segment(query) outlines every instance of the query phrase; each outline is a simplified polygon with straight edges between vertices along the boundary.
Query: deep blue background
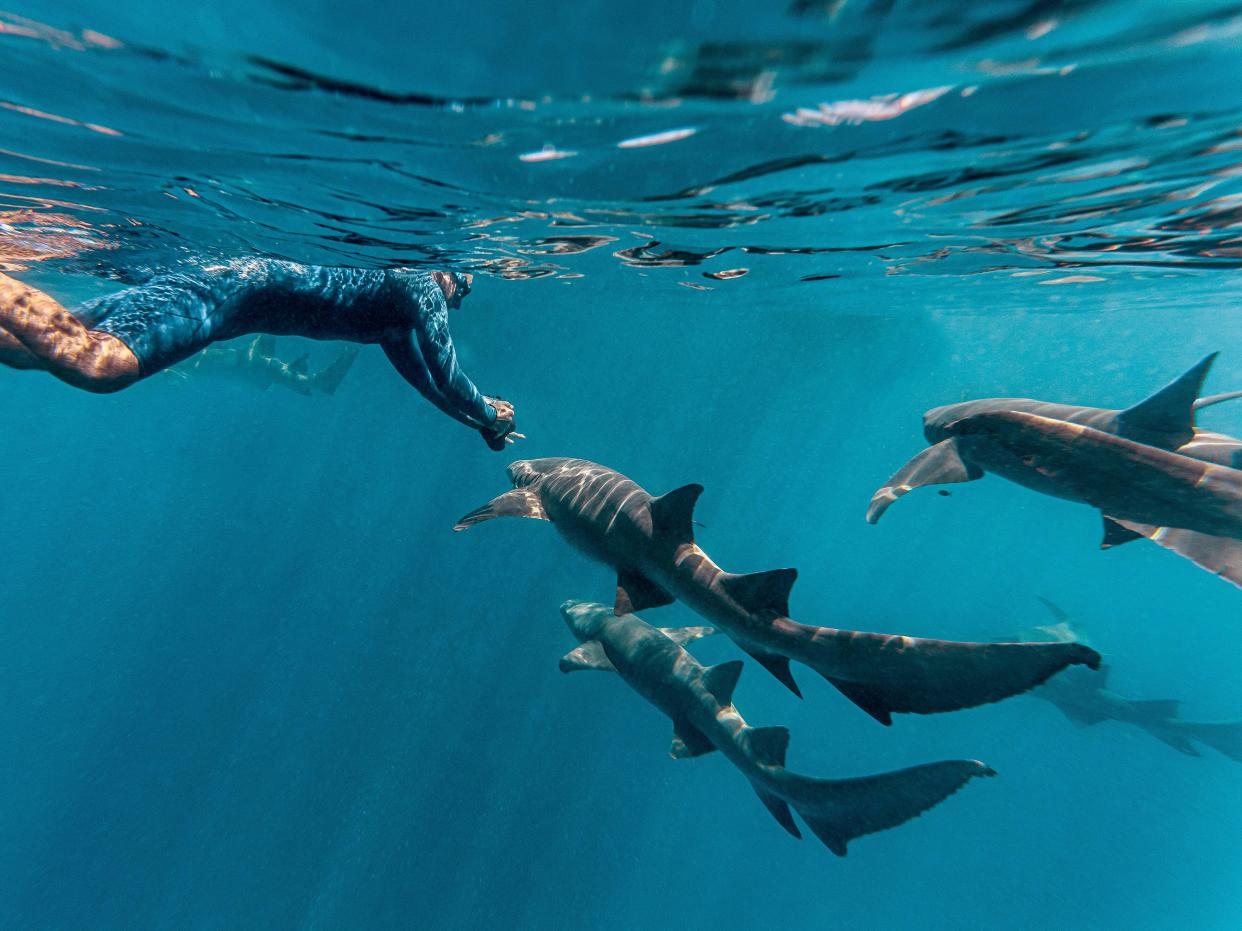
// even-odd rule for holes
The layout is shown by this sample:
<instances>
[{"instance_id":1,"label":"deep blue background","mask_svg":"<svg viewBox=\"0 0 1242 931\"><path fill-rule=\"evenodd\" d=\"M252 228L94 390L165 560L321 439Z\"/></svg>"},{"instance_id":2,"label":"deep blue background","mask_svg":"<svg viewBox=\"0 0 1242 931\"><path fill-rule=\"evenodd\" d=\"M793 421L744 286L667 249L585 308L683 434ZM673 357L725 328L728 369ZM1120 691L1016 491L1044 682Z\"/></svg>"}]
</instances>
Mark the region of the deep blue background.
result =
<instances>
[{"instance_id":1,"label":"deep blue background","mask_svg":"<svg viewBox=\"0 0 1242 931\"><path fill-rule=\"evenodd\" d=\"M417 397L371 347L333 398L161 375L114 397L86 396L37 373L0 373L0 926L17 929L378 928L1237 928L1241 768L1215 753L1194 760L1117 724L1081 730L1032 697L882 728L803 668L801 703L749 661L735 697L750 723L791 727L790 767L811 775L847 777L944 758L979 757L999 770L909 825L855 842L846 860L785 835L720 756L669 760L670 724L613 676L560 674L556 660L575 644L556 611L564 598L609 599L615 580L570 552L546 523L501 520L455 536L454 519L506 489L503 465L516 456L579 455L621 469L655 493L701 481L699 542L730 571L798 566L791 613L804 623L980 640L1046 621L1037 593L1068 608L1110 662L1114 688L1139 698L1180 698L1197 719L1242 717L1236 653L1239 591L1144 541L1102 554L1097 514L994 479L902 499L875 528L862 519L871 492L922 446L921 412L966 397L1010 395L1126 407L1217 349L1211 392L1242 387L1236 231L1239 34L1230 9L1211 4L896 5L877 32L876 59L838 86L780 70L773 101L620 104L668 56L706 39L800 39L825 26L739 3L674 3L655 13L607 4L348 7L340 4L222 3L192 11L131 0L19 11L67 30L100 29L130 50L72 49L54 38L0 34L6 101L119 129L121 137L0 108L0 266L70 302L114 285L89 277L254 249L311 260L385 264L440 258L479 272L474 293L451 319L463 361L483 391L513 398L529 440L500 456ZM552 95L532 111L499 102L460 113L245 84L248 52L385 88L449 95ZM793 108L953 83L954 93L890 121L800 129L780 119ZM67 215L98 245L66 263L16 258L16 246L44 253ZM617 237L616 245L568 258L522 251L543 235L582 232ZM675 268L612 254L650 241L722 256ZM669 201L642 200L772 159L811 159ZM664 148L616 149L618 139L691 124L700 134ZM544 263L561 276L509 281L497 259ZM581 150L576 159L528 164L516 156L546 143ZM1002 7L1028 10L995 36L967 35ZM1205 426L1242 435L1242 405L1206 414ZM704 663L738 657L727 639L694 645ZM678 604L646 614L654 624L695 623ZM747 278L710 282L702 271L749 266ZM1041 46L1025 30L1046 18L1060 23ZM394 220L374 205L440 211ZM581 213L584 229L556 226L555 211ZM342 129L401 141L340 140Z\"/></svg>"}]
</instances>

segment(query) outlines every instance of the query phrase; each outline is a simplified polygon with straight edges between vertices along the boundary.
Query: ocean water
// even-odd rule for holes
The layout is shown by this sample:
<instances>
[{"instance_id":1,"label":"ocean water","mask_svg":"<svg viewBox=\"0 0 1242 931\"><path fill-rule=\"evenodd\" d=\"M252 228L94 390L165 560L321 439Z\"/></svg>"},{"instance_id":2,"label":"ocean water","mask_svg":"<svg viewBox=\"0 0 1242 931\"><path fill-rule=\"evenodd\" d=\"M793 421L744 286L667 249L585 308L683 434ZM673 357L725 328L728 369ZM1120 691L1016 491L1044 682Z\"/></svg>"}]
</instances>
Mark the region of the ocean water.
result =
<instances>
[{"instance_id":1,"label":"ocean water","mask_svg":"<svg viewBox=\"0 0 1242 931\"><path fill-rule=\"evenodd\" d=\"M1218 349L1209 392L1242 388L1242 8L1222 2L676 2L645 9L601 2L441 4L54 2L31 0L0 16L0 268L71 303L167 269L255 253L330 265L455 267L476 274L474 291L451 320L462 361L483 391L513 399L526 440L500 456L421 400L370 347L332 398L215 379L155 377L114 396L88 396L39 373L0 371L4 495L0 496L0 927L17 929L456 928L1238 928L1242 766L1210 751L1194 759L1115 722L1080 729L1033 696L881 727L803 667L801 702L749 660L734 698L752 725L787 724L793 770L843 777L960 756L997 768L910 824L854 842L846 859L783 833L720 754L671 761L669 722L612 675L561 675L556 660L575 645L556 609L565 598L609 600L615 581L536 521L498 521L455 536L454 520L505 489L508 460L569 454L612 465L656 493L701 481L699 543L733 572L798 566L791 614L806 623L957 639L991 639L1047 621L1041 594L1084 623L1124 695L1183 699L1187 718L1242 719L1236 653L1237 589L1145 541L1100 553L1097 514L996 479L908 496L875 527L862 520L870 493L922 446L921 412L963 398L1014 395L1124 408ZM1200 418L1208 428L1242 434L1242 408L1222 404ZM720 636L693 645L705 664L740 655ZM281 351L326 363L336 348L287 339ZM696 622L683 605L644 612L664 627Z\"/></svg>"}]
</instances>

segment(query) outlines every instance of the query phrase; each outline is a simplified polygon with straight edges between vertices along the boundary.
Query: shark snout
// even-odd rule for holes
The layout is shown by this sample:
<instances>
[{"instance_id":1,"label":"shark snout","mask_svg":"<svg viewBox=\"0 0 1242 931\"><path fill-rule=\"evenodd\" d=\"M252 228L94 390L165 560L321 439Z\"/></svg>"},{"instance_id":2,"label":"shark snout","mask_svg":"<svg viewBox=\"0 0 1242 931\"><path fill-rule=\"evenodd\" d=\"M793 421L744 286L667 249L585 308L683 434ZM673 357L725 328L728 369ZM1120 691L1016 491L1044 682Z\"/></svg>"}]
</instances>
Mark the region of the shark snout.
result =
<instances>
[{"instance_id":1,"label":"shark snout","mask_svg":"<svg viewBox=\"0 0 1242 931\"><path fill-rule=\"evenodd\" d=\"M603 620L612 615L612 610L606 606L570 598L561 604L560 609L563 619L575 636L582 640L591 639L596 636Z\"/></svg>"}]
</instances>

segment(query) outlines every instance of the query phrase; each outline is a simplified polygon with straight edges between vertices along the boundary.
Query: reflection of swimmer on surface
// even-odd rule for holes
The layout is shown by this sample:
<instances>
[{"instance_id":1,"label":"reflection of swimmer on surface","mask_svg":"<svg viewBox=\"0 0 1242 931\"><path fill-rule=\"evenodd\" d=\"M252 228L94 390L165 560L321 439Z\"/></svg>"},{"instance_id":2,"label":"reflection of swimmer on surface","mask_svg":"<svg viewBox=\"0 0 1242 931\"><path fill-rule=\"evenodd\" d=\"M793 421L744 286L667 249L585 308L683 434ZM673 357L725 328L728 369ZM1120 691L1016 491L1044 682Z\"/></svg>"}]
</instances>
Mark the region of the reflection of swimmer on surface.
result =
<instances>
[{"instance_id":1,"label":"reflection of swimmer on surface","mask_svg":"<svg viewBox=\"0 0 1242 931\"><path fill-rule=\"evenodd\" d=\"M333 362L318 372L310 372L308 362L309 354L304 354L292 362L285 361L275 355L276 337L261 335L245 345L213 345L165 372L183 379L196 378L201 375L218 375L247 382L263 390L279 385L306 396L316 393L333 395L353 364L360 350L357 345L347 345Z\"/></svg>"},{"instance_id":2,"label":"reflection of swimmer on surface","mask_svg":"<svg viewBox=\"0 0 1242 931\"><path fill-rule=\"evenodd\" d=\"M73 386L97 393L115 392L184 360L216 342L254 333L379 344L401 376L447 415L479 431L493 451L518 437L511 403L482 395L459 365L448 327L448 310L459 306L473 279L464 273L375 270L304 265L267 259L247 259L190 272L161 275L139 286L92 300L70 311L46 294L0 273L0 362L15 368L45 370Z\"/></svg>"}]
</instances>

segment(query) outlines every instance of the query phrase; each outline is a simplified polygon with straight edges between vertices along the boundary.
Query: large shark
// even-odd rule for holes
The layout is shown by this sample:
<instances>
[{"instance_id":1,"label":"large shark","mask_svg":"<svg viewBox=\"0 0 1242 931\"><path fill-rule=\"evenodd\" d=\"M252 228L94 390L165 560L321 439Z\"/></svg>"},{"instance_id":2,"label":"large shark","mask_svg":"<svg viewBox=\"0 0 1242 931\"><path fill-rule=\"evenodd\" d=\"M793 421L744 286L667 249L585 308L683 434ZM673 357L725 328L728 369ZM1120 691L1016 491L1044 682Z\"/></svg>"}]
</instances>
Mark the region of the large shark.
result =
<instances>
[{"instance_id":1,"label":"large shark","mask_svg":"<svg viewBox=\"0 0 1242 931\"><path fill-rule=\"evenodd\" d=\"M337 390L359 353L359 346L351 344L345 347L334 361L318 372L310 372L307 353L289 363L276 356L276 337L262 334L244 345L213 345L166 372L184 379L204 374L220 375L249 382L262 390L277 384L303 395L310 395L316 392L331 395Z\"/></svg>"},{"instance_id":2,"label":"large shark","mask_svg":"<svg viewBox=\"0 0 1242 931\"><path fill-rule=\"evenodd\" d=\"M716 631L709 627L659 629L630 614L617 616L609 606L567 600L561 607L563 618L581 645L561 659L561 671L612 670L640 695L673 720L672 757L685 759L718 750L747 778L765 806L786 831L795 837L802 837L791 813L791 807L832 852L844 857L851 839L900 825L939 803L974 777L995 775L993 770L977 760L948 760L866 777L839 780L808 778L785 768L789 733L785 727L750 728L731 701L743 664L740 660L704 668L682 646Z\"/></svg>"},{"instance_id":3,"label":"large shark","mask_svg":"<svg viewBox=\"0 0 1242 931\"><path fill-rule=\"evenodd\" d=\"M1072 669L1034 690L1030 694L1052 704L1071 721L1083 727L1114 721L1130 725L1144 731L1183 754L1194 756L1201 755L1195 743L1210 746L1231 759L1242 762L1242 721L1204 722L1186 719L1180 716L1180 701L1175 699L1138 700L1125 697L1106 688L1108 671L1106 667L1088 677ZM1037 627L1014 638L1026 641L1053 640L1084 642L1082 633L1065 612L1047 599L1040 598L1053 614L1056 623Z\"/></svg>"},{"instance_id":4,"label":"large shark","mask_svg":"<svg viewBox=\"0 0 1242 931\"><path fill-rule=\"evenodd\" d=\"M655 498L618 471L581 459L550 458L514 462L506 471L515 488L463 517L453 529L460 531L495 517L514 516L548 520L576 549L618 571L615 610L618 616L680 600L717 626L796 694L801 694L790 672L790 659L808 665L879 722L890 725L892 712L932 713L957 710L999 700L1030 689L1071 664L1098 665L1099 655L1083 645L1070 643L1022 644L965 643L807 626L789 619L788 599L797 570L783 569L747 574L729 574L716 565L694 540L692 511L703 486L691 484Z\"/></svg>"},{"instance_id":5,"label":"large shark","mask_svg":"<svg viewBox=\"0 0 1242 931\"><path fill-rule=\"evenodd\" d=\"M989 471L1043 493L1088 504L1101 510L1104 520L1103 549L1145 537L1242 586L1242 471L1242 440L1196 428L1195 411L1242 395L1235 391L1202 398L1198 396L1215 353L1152 396L1124 411L1012 398L979 399L933 409L924 414L924 434L931 445L913 458L873 495L867 513L867 522L876 523L894 501L917 487L974 481Z\"/></svg>"}]
</instances>

